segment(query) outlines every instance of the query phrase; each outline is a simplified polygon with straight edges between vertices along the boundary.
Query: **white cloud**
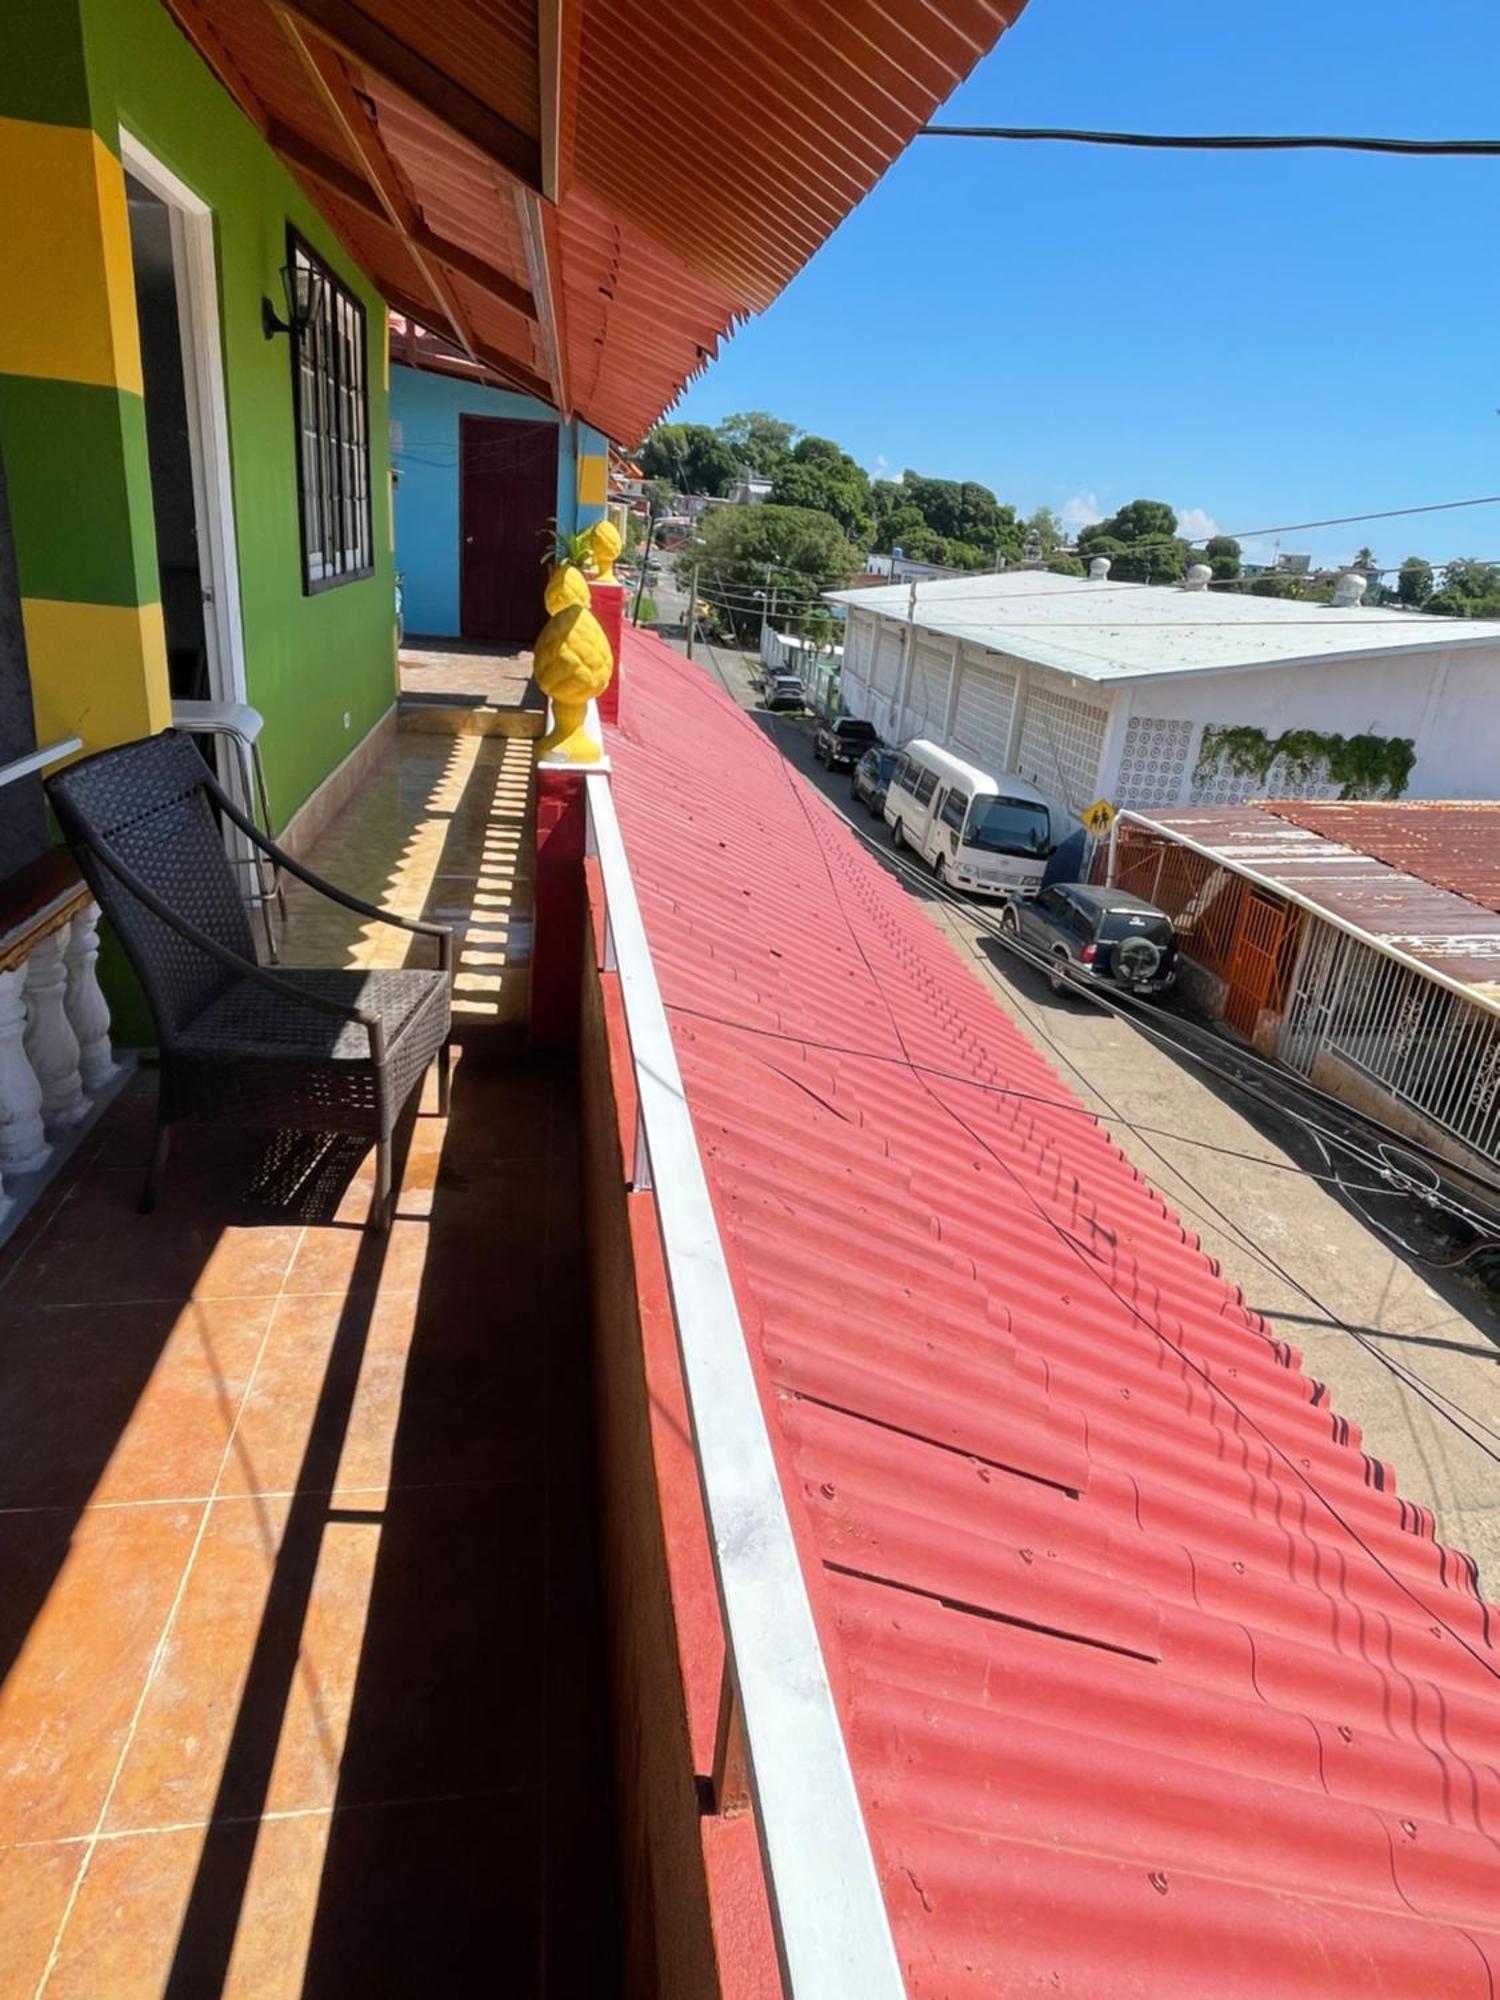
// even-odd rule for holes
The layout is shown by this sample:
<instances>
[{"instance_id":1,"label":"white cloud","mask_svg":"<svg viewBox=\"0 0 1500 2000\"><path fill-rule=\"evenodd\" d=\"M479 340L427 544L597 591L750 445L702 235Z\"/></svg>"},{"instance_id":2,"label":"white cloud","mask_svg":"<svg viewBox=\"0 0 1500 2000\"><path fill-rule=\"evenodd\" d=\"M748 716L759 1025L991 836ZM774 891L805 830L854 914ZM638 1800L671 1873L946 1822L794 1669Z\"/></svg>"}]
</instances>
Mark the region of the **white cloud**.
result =
<instances>
[{"instance_id":1,"label":"white cloud","mask_svg":"<svg viewBox=\"0 0 1500 2000\"><path fill-rule=\"evenodd\" d=\"M1067 529L1076 532L1105 518L1104 511L1099 503L1097 494L1092 490L1084 494L1075 495L1066 502L1059 511L1060 518Z\"/></svg>"},{"instance_id":2,"label":"white cloud","mask_svg":"<svg viewBox=\"0 0 1500 2000\"><path fill-rule=\"evenodd\" d=\"M889 477L891 472L891 462L885 454L881 453L876 455L872 464L868 469L871 477L878 479L884 479Z\"/></svg>"},{"instance_id":3,"label":"white cloud","mask_svg":"<svg viewBox=\"0 0 1500 2000\"><path fill-rule=\"evenodd\" d=\"M1190 541L1204 541L1219 534L1219 523L1203 508L1191 507L1179 511L1178 520L1179 535Z\"/></svg>"}]
</instances>

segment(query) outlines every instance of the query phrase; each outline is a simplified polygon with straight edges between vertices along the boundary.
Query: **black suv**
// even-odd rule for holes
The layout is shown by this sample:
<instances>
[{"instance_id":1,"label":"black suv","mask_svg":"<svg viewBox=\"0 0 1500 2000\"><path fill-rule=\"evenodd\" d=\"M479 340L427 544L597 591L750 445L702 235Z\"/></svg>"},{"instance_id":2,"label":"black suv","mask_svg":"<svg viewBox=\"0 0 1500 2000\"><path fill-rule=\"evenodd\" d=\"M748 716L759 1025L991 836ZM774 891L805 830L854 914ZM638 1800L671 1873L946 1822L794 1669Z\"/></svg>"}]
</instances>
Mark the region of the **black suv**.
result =
<instances>
[{"instance_id":1,"label":"black suv","mask_svg":"<svg viewBox=\"0 0 1500 2000\"><path fill-rule=\"evenodd\" d=\"M824 762L830 770L852 768L867 749L880 745L880 736L870 722L850 716L841 716L820 723L815 734L813 752L815 759Z\"/></svg>"},{"instance_id":2,"label":"black suv","mask_svg":"<svg viewBox=\"0 0 1500 2000\"><path fill-rule=\"evenodd\" d=\"M1046 953L1049 984L1058 994L1074 983L1113 982L1130 992L1147 996L1162 993L1176 981L1177 940L1171 918L1137 896L1109 888L1075 883L1047 886L1032 902L1009 902L1002 915L1002 929L1031 953Z\"/></svg>"}]
</instances>

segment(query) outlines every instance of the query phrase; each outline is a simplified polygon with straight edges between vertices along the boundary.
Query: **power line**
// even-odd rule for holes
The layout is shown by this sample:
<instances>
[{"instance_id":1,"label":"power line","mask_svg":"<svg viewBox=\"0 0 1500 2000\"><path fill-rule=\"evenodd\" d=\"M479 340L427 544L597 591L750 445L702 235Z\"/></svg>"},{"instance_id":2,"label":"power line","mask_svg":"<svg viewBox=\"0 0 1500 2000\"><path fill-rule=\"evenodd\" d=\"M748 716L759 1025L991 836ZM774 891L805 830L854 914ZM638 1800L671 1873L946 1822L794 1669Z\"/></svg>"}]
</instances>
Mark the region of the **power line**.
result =
<instances>
[{"instance_id":1,"label":"power line","mask_svg":"<svg viewBox=\"0 0 1500 2000\"><path fill-rule=\"evenodd\" d=\"M1160 134L1067 128L929 125L919 129L918 137L975 139L1020 142L1056 142L1143 149L1217 151L1287 151L1324 150L1420 157L1500 157L1500 139L1423 139L1348 135L1258 134Z\"/></svg>"}]
</instances>

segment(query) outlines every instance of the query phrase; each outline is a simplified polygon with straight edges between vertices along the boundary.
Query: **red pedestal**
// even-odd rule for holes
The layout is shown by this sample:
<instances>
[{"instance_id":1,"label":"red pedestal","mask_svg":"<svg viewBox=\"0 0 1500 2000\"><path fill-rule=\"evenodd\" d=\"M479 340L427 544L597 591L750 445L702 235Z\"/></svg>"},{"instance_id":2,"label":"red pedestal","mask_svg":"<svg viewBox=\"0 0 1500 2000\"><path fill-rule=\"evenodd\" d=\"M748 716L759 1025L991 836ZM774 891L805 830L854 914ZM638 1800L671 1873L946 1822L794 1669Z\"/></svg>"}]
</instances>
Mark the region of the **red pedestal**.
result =
<instances>
[{"instance_id":1,"label":"red pedestal","mask_svg":"<svg viewBox=\"0 0 1500 2000\"><path fill-rule=\"evenodd\" d=\"M586 804L582 771L542 768L537 773L535 896L530 1015L530 1038L537 1048L574 1047L578 1038L585 900Z\"/></svg>"},{"instance_id":2,"label":"red pedestal","mask_svg":"<svg viewBox=\"0 0 1500 2000\"><path fill-rule=\"evenodd\" d=\"M621 583L592 581L589 585L594 615L602 627L609 642L615 663L615 671L609 686L597 702L601 722L616 723L619 713L621 661L625 590Z\"/></svg>"}]
</instances>

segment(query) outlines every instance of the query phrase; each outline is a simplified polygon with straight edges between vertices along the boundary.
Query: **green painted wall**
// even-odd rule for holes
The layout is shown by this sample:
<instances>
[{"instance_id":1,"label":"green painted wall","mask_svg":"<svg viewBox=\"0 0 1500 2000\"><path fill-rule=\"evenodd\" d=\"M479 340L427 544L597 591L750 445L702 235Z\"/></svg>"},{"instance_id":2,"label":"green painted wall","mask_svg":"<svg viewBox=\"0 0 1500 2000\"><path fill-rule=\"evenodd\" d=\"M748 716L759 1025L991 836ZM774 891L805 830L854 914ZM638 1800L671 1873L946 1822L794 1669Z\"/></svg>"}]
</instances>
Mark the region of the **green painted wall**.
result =
<instances>
[{"instance_id":1,"label":"green painted wall","mask_svg":"<svg viewBox=\"0 0 1500 2000\"><path fill-rule=\"evenodd\" d=\"M263 747L278 825L294 811L391 705L396 693L387 406L385 306L260 136L224 92L157 0L47 0L82 12L90 121L114 151L122 125L214 209L216 221L221 322L248 695L267 720ZM308 597L302 593L289 341L263 337L261 297L279 302L289 221L364 300L367 315L374 575ZM45 118L40 99L27 115Z\"/></svg>"}]
</instances>

